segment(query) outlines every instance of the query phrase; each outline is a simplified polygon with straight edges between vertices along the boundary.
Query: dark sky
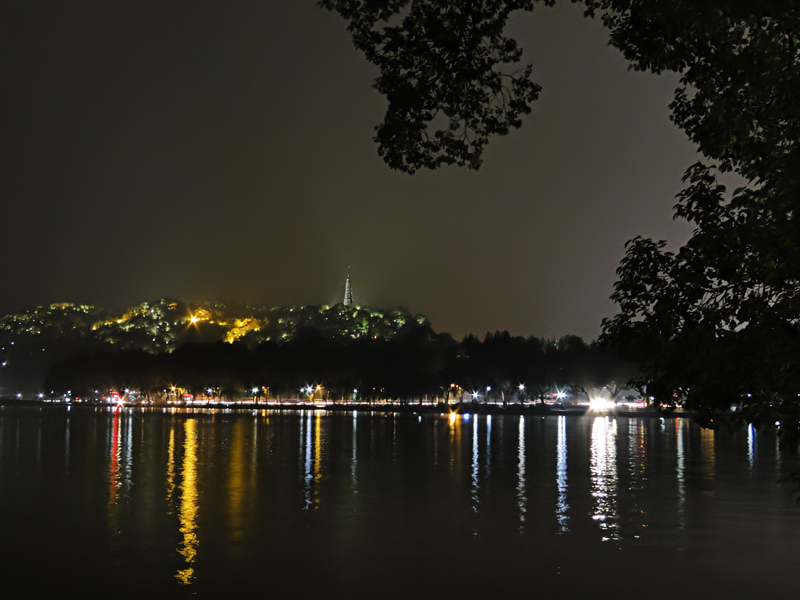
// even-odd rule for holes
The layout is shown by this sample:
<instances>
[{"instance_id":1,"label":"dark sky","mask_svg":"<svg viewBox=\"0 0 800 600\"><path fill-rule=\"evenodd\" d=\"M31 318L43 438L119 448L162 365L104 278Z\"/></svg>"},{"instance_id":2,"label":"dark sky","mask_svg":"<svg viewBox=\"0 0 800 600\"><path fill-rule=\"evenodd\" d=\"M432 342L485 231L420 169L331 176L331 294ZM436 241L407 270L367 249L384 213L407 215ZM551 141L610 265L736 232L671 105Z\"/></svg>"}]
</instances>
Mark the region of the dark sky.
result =
<instances>
[{"instance_id":1,"label":"dark sky","mask_svg":"<svg viewBox=\"0 0 800 600\"><path fill-rule=\"evenodd\" d=\"M0 312L56 301L82 301L121 306L168 295L188 300L216 297L270 304L339 302L348 264L352 267L355 301L387 308L400 305L428 316L436 328L459 335L505 329L515 334L549 337L573 332L591 340L614 307L608 300L625 240L639 234L683 242L690 228L670 218L682 171L696 158L693 147L669 121L667 107L677 78L631 72L617 51L608 47L601 24L581 18L581 7L568 4L522 16L510 26L522 42L544 93L519 131L493 141L480 172L451 168L409 176L390 171L376 154L372 128L382 117L384 101L370 86L375 72L351 46L342 21L308 0L241 2L31 2L10 0L0 7L0 68L3 96L0 166L2 205Z\"/></svg>"}]
</instances>

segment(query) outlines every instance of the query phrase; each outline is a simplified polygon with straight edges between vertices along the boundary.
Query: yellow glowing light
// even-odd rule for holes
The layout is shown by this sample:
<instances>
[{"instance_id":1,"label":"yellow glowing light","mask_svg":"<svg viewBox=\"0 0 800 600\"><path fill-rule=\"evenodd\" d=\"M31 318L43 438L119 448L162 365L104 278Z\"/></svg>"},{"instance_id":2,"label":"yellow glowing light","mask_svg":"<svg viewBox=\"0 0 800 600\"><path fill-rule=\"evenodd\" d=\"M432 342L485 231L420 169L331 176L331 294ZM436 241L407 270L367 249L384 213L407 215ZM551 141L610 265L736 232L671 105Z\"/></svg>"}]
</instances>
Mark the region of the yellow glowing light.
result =
<instances>
[{"instance_id":1,"label":"yellow glowing light","mask_svg":"<svg viewBox=\"0 0 800 600\"><path fill-rule=\"evenodd\" d=\"M190 321L192 324L197 323L199 319L195 316L191 316Z\"/></svg>"},{"instance_id":2,"label":"yellow glowing light","mask_svg":"<svg viewBox=\"0 0 800 600\"><path fill-rule=\"evenodd\" d=\"M176 578L183 585L188 585L192 583L194 575L193 564L196 558L199 541L196 532L198 507L197 468L198 436L194 419L189 419L184 424L184 453L182 473L181 494L181 502L179 512L180 531L183 535L183 540L177 551L185 558L187 568L176 573Z\"/></svg>"},{"instance_id":3,"label":"yellow glowing light","mask_svg":"<svg viewBox=\"0 0 800 600\"><path fill-rule=\"evenodd\" d=\"M449 416L449 421L451 425L454 424L455 424L457 417L457 413L453 412L451 412Z\"/></svg>"},{"instance_id":4,"label":"yellow glowing light","mask_svg":"<svg viewBox=\"0 0 800 600\"><path fill-rule=\"evenodd\" d=\"M194 577L194 569L190 567L190 568L183 570L179 570L176 574L176 578L181 585L190 585Z\"/></svg>"},{"instance_id":5,"label":"yellow glowing light","mask_svg":"<svg viewBox=\"0 0 800 600\"><path fill-rule=\"evenodd\" d=\"M233 327L225 333L225 341L228 343L232 343L251 332L260 330L266 323L266 318L263 322L255 317L250 317L242 319L236 319L233 323ZM221 326L225 324L220 321Z\"/></svg>"}]
</instances>

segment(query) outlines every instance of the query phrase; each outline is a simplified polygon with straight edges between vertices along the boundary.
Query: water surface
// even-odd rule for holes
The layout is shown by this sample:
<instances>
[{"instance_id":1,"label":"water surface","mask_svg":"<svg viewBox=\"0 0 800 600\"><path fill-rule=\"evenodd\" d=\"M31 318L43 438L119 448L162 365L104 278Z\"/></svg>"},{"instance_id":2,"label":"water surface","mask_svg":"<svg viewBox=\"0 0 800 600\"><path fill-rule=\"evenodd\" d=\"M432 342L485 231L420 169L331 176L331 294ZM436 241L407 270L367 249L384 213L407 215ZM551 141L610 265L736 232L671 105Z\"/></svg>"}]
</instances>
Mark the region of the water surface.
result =
<instances>
[{"instance_id":1,"label":"water surface","mask_svg":"<svg viewBox=\"0 0 800 600\"><path fill-rule=\"evenodd\" d=\"M574 598L615 596L619 598L730 597L795 598L800 580L800 509L786 488L775 483L780 474L797 466L797 458L779 455L775 438L744 430L734 433L703 430L684 419L585 417L484 416L452 419L434 415L314 412L172 412L51 407L0 408L0 560L3 588L14 598L52 598L79 591L83 598L139 597L334 597L361 598L418 596Z\"/></svg>"}]
</instances>

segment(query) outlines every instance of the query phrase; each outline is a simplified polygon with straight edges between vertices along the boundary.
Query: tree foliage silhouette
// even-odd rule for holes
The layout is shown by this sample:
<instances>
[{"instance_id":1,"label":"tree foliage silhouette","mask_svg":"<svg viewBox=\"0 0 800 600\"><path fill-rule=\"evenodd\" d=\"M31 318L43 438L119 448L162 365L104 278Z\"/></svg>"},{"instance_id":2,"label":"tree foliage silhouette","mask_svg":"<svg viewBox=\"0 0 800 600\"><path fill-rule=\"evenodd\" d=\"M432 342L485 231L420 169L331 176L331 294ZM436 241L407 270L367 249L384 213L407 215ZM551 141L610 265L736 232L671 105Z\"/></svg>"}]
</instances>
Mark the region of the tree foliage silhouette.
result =
<instances>
[{"instance_id":1,"label":"tree foliage silhouette","mask_svg":"<svg viewBox=\"0 0 800 600\"><path fill-rule=\"evenodd\" d=\"M603 340L641 363L639 381L663 408L684 405L698 410L703 424L715 427L734 404L742 407L731 420L769 428L779 421L782 444L795 449L800 443L800 187L800 2L792 0L583 0L586 16L599 18L609 31L609 40L638 71L678 72L680 81L670 105L672 121L695 143L704 158L687 170L674 215L696 226L690 241L675 254L665 250L665 242L636 237L628 243L612 298L621 309L618 315L604 321ZM529 66L519 65L523 49L503 31L512 13L555 4L554 0L491 0L452 2L445 0L322 0L319 4L345 17L355 45L381 72L374 86L389 100L386 116L376 129L378 151L390 167L407 172L449 164L478 168L489 137L519 127L540 91ZM739 175L746 184L728 191L717 176L728 171Z\"/></svg>"}]
</instances>

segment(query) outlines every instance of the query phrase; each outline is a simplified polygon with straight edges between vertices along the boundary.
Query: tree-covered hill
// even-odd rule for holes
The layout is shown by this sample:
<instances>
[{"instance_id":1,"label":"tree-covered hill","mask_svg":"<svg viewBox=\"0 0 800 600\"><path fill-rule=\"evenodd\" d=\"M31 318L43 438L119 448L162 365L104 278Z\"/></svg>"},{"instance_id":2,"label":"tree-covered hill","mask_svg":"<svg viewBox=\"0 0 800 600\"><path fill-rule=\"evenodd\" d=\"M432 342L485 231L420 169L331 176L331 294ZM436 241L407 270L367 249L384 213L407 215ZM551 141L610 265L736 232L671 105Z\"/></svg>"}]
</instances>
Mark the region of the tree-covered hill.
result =
<instances>
[{"instance_id":1,"label":"tree-covered hill","mask_svg":"<svg viewBox=\"0 0 800 600\"><path fill-rule=\"evenodd\" d=\"M332 306L262 306L218 301L185 302L167 298L141 303L120 312L89 304L60 303L37 307L0 317L0 395L10 395L39 388L49 367L55 363L82 353L116 351L139 351L149 354L170 353L185 343L240 342L251 349L265 342L288 342L305 329L314 329L327 339L390 339L409 324L430 325L424 316L412 314L401 308L386 310L337 304Z\"/></svg>"}]
</instances>

